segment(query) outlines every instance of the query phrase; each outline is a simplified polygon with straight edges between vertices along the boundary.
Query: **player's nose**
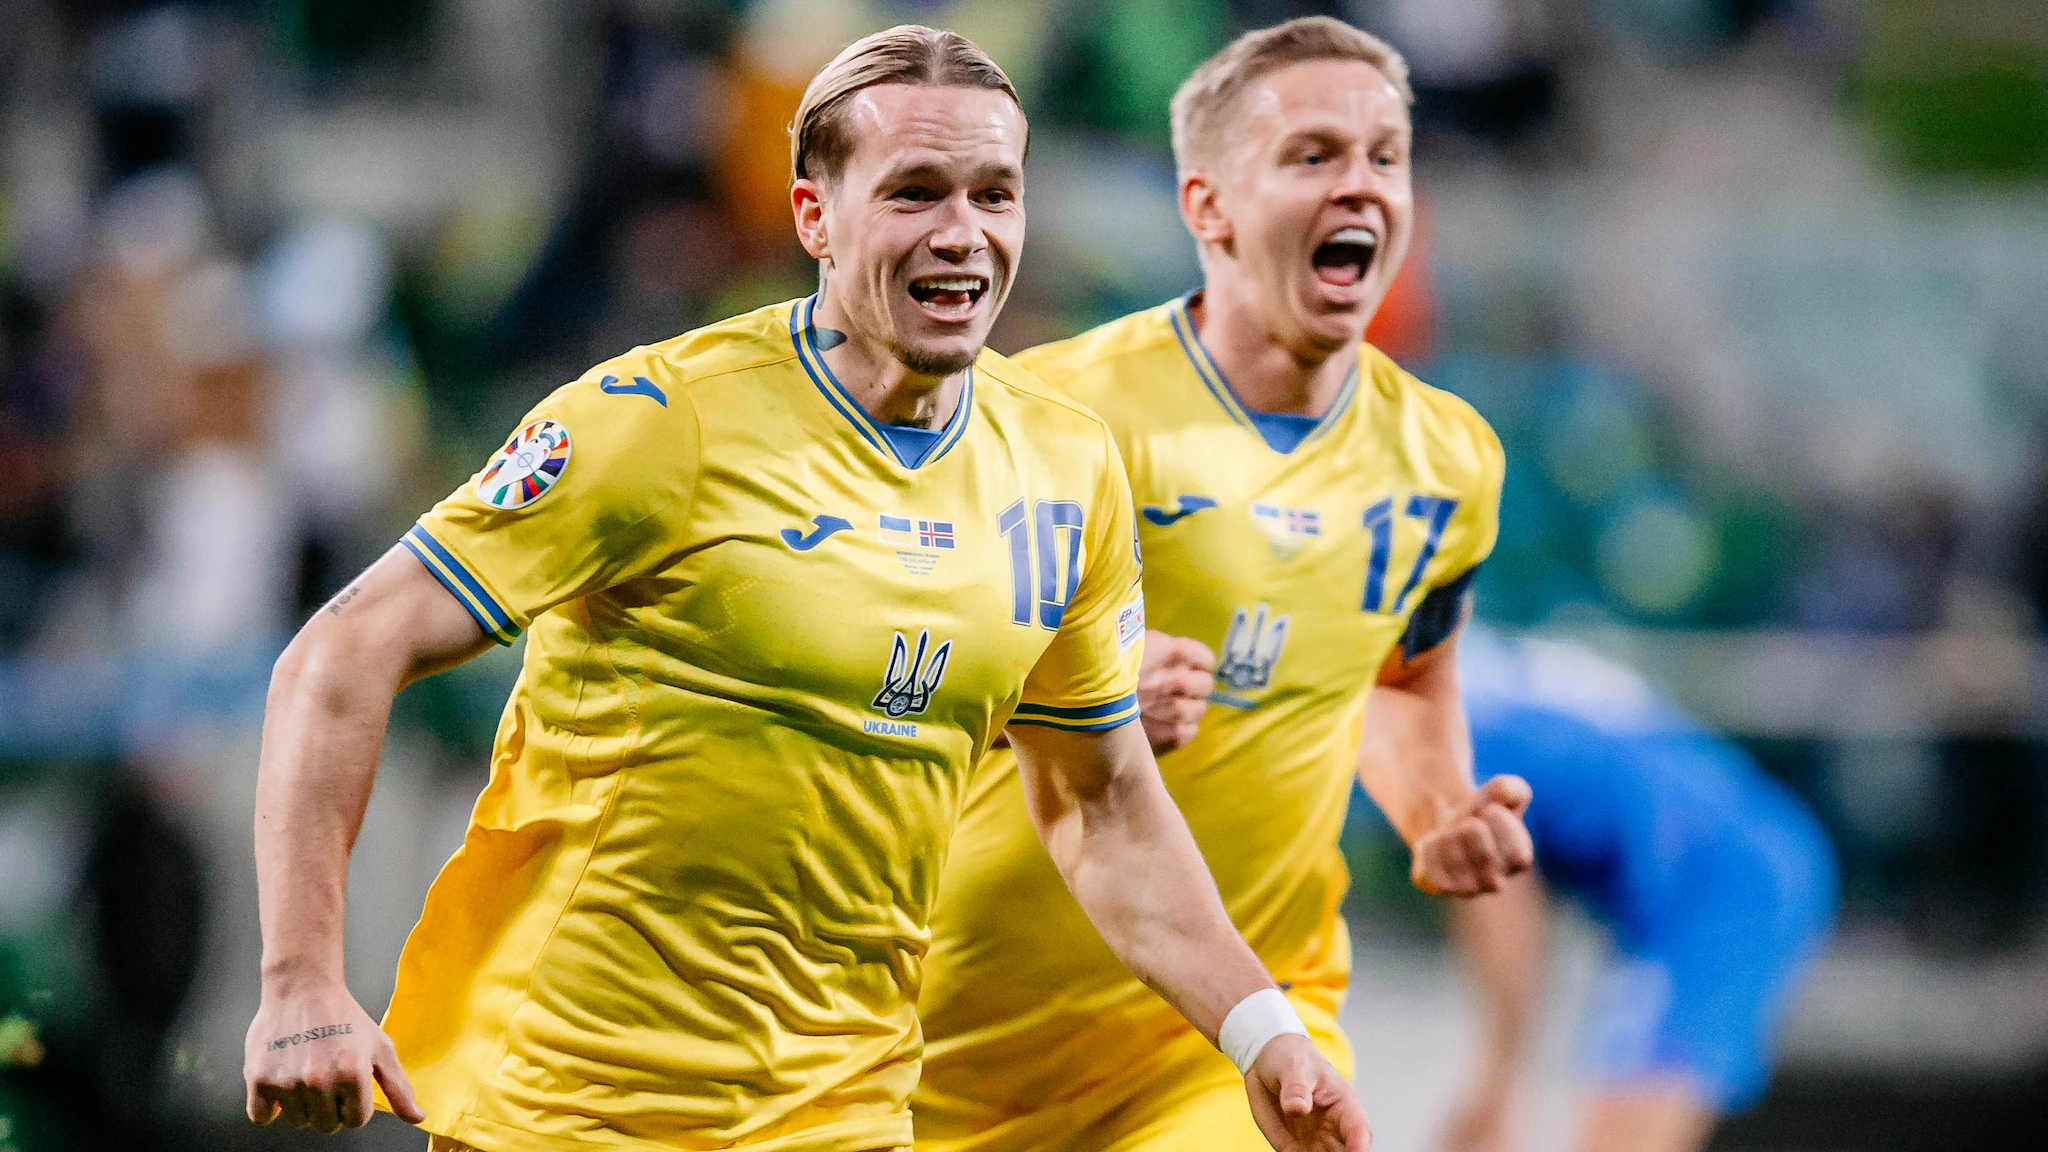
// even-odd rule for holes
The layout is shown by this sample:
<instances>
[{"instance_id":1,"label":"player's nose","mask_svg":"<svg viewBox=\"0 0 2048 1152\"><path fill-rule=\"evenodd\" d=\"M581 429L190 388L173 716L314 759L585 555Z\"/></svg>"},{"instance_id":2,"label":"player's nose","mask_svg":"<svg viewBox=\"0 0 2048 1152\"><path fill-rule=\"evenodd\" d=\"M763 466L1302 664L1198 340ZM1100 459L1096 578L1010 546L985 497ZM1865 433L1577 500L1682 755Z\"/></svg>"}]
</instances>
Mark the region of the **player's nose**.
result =
<instances>
[{"instance_id":1,"label":"player's nose","mask_svg":"<svg viewBox=\"0 0 2048 1152\"><path fill-rule=\"evenodd\" d=\"M1380 199L1386 193L1381 176L1368 158L1358 158L1345 163L1339 169L1338 178L1330 190L1331 200L1339 206L1361 212L1368 205Z\"/></svg>"},{"instance_id":2,"label":"player's nose","mask_svg":"<svg viewBox=\"0 0 2048 1152\"><path fill-rule=\"evenodd\" d=\"M964 197L954 197L948 199L937 211L933 229L927 236L927 245L935 254L952 261L963 261L979 253L986 245L986 240L975 221L973 210Z\"/></svg>"},{"instance_id":3,"label":"player's nose","mask_svg":"<svg viewBox=\"0 0 2048 1152\"><path fill-rule=\"evenodd\" d=\"M1330 190L1331 198L1344 206L1356 208L1378 203L1384 211L1407 185L1407 172L1399 165L1384 165L1377 163L1371 148L1359 147L1347 151Z\"/></svg>"}]
</instances>

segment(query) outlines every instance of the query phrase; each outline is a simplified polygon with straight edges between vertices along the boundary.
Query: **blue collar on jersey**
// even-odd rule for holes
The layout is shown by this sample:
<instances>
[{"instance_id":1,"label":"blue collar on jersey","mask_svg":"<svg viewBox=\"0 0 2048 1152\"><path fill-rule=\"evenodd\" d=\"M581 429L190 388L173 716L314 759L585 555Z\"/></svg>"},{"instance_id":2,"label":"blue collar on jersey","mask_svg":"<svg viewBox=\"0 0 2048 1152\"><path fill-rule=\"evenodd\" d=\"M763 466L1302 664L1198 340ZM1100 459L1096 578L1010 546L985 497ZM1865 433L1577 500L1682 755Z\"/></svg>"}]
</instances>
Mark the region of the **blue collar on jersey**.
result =
<instances>
[{"instance_id":1,"label":"blue collar on jersey","mask_svg":"<svg viewBox=\"0 0 2048 1152\"><path fill-rule=\"evenodd\" d=\"M813 314L818 298L815 294L797 303L791 312L790 333L800 363L823 396L854 428L862 438L899 466L914 470L937 460L962 438L967 427L973 403L974 370L970 365L955 413L943 430L927 430L931 440L919 446L920 437L895 437L881 425L877 424L838 382L817 345Z\"/></svg>"},{"instance_id":2,"label":"blue collar on jersey","mask_svg":"<svg viewBox=\"0 0 2048 1152\"><path fill-rule=\"evenodd\" d=\"M1252 432L1273 451L1286 455L1328 433L1345 412L1357 391L1358 369L1353 367L1326 413L1320 419L1254 411L1241 402L1227 378L1202 343L1187 309L1197 292L1190 292L1170 305L1169 321L1184 353L1199 379L1228 415Z\"/></svg>"}]
</instances>

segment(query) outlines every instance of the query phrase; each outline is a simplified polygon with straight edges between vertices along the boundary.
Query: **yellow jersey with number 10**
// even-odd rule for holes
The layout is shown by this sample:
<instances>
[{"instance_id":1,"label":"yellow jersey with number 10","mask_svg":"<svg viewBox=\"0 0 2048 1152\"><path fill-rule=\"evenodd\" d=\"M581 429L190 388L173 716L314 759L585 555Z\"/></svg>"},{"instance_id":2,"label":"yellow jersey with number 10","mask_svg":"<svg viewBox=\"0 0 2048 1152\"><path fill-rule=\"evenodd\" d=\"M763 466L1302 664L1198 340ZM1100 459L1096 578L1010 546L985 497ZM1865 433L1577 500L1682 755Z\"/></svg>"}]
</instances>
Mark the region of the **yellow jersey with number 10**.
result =
<instances>
[{"instance_id":1,"label":"yellow jersey with number 10","mask_svg":"<svg viewBox=\"0 0 2048 1152\"><path fill-rule=\"evenodd\" d=\"M1006 722L1098 729L1132 720L1141 615L1131 502L1113 441L1101 421L994 353L976 361L951 424L921 445L902 446L854 405L819 355L808 301L771 307L606 362L541 403L479 476L425 516L403 542L495 637L529 631L527 653L464 844L435 882L404 954L386 1025L436 1134L496 1152L748 1148L777 1152L840 1152L907 1145L921 1043L914 1009L937 879L971 769Z\"/></svg>"},{"instance_id":2,"label":"yellow jersey with number 10","mask_svg":"<svg viewBox=\"0 0 2048 1152\"><path fill-rule=\"evenodd\" d=\"M1493 432L1465 402L1420 382L1367 345L1358 370L1323 418L1280 429L1243 407L1201 345L1182 300L1019 355L1020 362L1106 418L1121 447L1138 507L1149 628L1196 639L1217 652L1216 689L1194 742L1159 759L1167 785L1187 818L1236 924L1279 982L1341 990L1348 976L1348 940L1337 909L1349 879L1337 843L1353 778L1356 720L1377 673L1427 594L1473 570L1494 542L1503 457ZM1188 1026L1120 966L1074 904L1037 847L1008 752L999 749L976 776L941 889L922 1005L928 1042L925 1078L918 1097L920 1136L946 1125L983 1123L1051 1107L1110 1081L1132 1082L1149 1057Z\"/></svg>"}]
</instances>

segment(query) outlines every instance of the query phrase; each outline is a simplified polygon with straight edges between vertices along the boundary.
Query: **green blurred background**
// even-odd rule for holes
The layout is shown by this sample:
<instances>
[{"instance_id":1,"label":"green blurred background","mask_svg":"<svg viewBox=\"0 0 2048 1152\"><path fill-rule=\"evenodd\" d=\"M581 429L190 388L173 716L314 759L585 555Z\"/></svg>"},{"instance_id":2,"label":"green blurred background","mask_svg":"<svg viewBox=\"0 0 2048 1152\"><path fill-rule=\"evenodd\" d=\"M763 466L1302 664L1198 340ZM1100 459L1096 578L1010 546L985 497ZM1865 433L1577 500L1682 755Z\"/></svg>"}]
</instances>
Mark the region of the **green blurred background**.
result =
<instances>
[{"instance_id":1,"label":"green blurred background","mask_svg":"<svg viewBox=\"0 0 2048 1152\"><path fill-rule=\"evenodd\" d=\"M289 630L477 466L525 407L602 356L810 288L814 277L788 227L785 126L810 72L861 32L907 20L951 26L981 41L1016 78L1034 125L1027 260L994 342L1005 351L1064 335L1195 286L1195 257L1176 214L1164 107L1186 72L1242 28L1327 11L1393 40L1414 68L1425 233L1372 337L1426 379L1465 395L1495 424L1510 454L1499 549L1481 577L1480 612L1503 627L1577 636L1629 661L1759 756L1822 812L1845 860L1845 928L1794 1020L1785 1072L1764 1108L1721 1133L1722 1148L1994 1148L2048 1100L2048 409L2048 10L2029 0L975 0L880 3L825 0L296 0L278 4L0 1L0 712L0 1149L275 1147L294 1138L237 1126L240 1032L254 1006L256 946L247 818L265 674ZM405 694L353 878L351 981L374 1008L426 881L457 840L517 654L498 654ZM1359 804L1350 829L1364 1011L1402 1052L1452 1031L1464 1007L1398 848ZM1420 1146L1448 1080L1365 1088L1389 1147ZM414 1147L412 1135L383 1121L330 1147Z\"/></svg>"}]
</instances>

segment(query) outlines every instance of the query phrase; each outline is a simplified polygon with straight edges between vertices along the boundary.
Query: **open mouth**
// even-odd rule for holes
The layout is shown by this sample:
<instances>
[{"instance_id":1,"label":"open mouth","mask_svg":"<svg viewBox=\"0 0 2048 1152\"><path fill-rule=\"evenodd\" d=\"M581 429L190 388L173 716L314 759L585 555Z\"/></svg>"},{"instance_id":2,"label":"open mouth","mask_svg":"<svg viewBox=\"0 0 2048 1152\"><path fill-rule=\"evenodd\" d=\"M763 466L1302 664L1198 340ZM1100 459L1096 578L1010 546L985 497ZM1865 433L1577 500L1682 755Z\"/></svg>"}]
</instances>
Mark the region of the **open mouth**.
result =
<instances>
[{"instance_id":1,"label":"open mouth","mask_svg":"<svg viewBox=\"0 0 2048 1152\"><path fill-rule=\"evenodd\" d=\"M1347 227L1333 234L1316 248L1312 255L1312 264L1317 277L1326 283L1338 287L1353 287L1364 279L1378 249L1379 237L1370 230L1360 227Z\"/></svg>"},{"instance_id":2,"label":"open mouth","mask_svg":"<svg viewBox=\"0 0 2048 1152\"><path fill-rule=\"evenodd\" d=\"M947 318L963 318L973 313L978 303L988 290L989 282L985 277L962 274L950 274L920 277L910 281L909 292L928 312Z\"/></svg>"}]
</instances>

